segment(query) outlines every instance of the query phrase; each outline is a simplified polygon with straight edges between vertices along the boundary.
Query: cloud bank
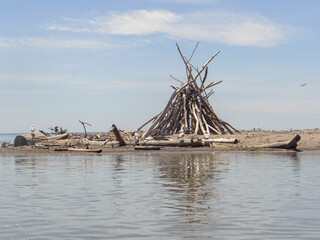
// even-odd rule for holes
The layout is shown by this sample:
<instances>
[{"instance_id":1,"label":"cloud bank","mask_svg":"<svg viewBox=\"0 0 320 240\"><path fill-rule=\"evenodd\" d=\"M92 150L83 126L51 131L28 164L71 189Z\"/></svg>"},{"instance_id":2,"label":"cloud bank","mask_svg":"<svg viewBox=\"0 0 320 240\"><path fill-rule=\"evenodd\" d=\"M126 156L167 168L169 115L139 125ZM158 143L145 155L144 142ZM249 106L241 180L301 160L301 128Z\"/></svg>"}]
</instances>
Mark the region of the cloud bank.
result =
<instances>
[{"instance_id":1,"label":"cloud bank","mask_svg":"<svg viewBox=\"0 0 320 240\"><path fill-rule=\"evenodd\" d=\"M127 47L139 45L151 41L156 37L158 39L171 39L178 40L185 39L189 40L225 44L235 46L272 47L287 41L289 37L294 31L294 27L277 24L260 15L252 15L218 11L206 11L186 13L177 13L166 10L134 10L136 11L116 12L109 12L103 15L95 16L91 18L62 18L53 24L48 24L42 27L47 31L40 33L43 36L15 37L0 37L0 48L4 48L24 46L41 48L94 49L99 49L106 50L118 47Z\"/></svg>"},{"instance_id":2,"label":"cloud bank","mask_svg":"<svg viewBox=\"0 0 320 240\"><path fill-rule=\"evenodd\" d=\"M192 13L180 14L165 10L154 10L150 11L144 10L137 10L135 11L129 11L121 13L115 12L110 12L102 16L95 17L91 19L67 19L61 24L52 24L46 27L47 30L96 33L107 35L120 36L145 36L149 35L160 34L167 38L196 40L240 46L252 46L267 47L277 45L286 41L290 32L290 27L274 23L263 16L257 15L249 15L217 11L194 12Z\"/></svg>"}]
</instances>

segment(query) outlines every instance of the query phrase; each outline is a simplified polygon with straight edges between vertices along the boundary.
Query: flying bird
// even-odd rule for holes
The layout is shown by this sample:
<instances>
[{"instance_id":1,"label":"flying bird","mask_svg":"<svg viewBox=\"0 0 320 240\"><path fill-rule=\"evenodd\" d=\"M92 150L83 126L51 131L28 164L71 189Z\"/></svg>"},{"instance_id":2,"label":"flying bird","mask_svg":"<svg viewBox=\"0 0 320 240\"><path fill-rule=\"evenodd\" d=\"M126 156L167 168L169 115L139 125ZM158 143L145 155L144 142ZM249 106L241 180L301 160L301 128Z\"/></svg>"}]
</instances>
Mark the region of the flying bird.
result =
<instances>
[{"instance_id":1,"label":"flying bird","mask_svg":"<svg viewBox=\"0 0 320 240\"><path fill-rule=\"evenodd\" d=\"M299 86L306 86L308 84L306 83L302 84Z\"/></svg>"}]
</instances>

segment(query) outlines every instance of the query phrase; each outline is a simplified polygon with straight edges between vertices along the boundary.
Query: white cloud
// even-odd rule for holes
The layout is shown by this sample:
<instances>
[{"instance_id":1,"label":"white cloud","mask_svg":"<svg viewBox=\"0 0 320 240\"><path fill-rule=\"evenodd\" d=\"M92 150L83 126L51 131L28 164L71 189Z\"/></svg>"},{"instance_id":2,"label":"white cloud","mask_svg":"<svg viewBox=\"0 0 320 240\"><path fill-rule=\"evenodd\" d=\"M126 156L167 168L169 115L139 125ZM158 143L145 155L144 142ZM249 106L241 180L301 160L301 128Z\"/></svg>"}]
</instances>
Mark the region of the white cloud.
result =
<instances>
[{"instance_id":1,"label":"white cloud","mask_svg":"<svg viewBox=\"0 0 320 240\"><path fill-rule=\"evenodd\" d=\"M21 46L35 47L46 48L66 48L95 49L110 49L121 45L122 44L110 43L112 42L94 40L86 39L63 39L48 37L47 38L43 37L30 37L26 38L0 38L0 48L14 47Z\"/></svg>"},{"instance_id":2,"label":"white cloud","mask_svg":"<svg viewBox=\"0 0 320 240\"><path fill-rule=\"evenodd\" d=\"M274 23L262 16L258 15L237 14L228 12L214 11L197 12L184 14L179 14L165 10L155 10L151 11L143 10L138 10L121 13L114 12L91 19L84 20L66 19L66 26L52 25L47 27L48 30L68 31L77 32L92 32L110 35L140 35L163 34L168 37L177 39L181 38L195 40L224 43L232 45L247 46L261 46L263 47L276 45L286 40L292 29L290 27Z\"/></svg>"},{"instance_id":3,"label":"white cloud","mask_svg":"<svg viewBox=\"0 0 320 240\"><path fill-rule=\"evenodd\" d=\"M182 17L172 12L166 11L153 11L139 10L137 11L133 11L122 14L111 13L111 17L103 18L105 17L95 19L94 25L95 24L98 26L99 32L105 33L109 33L116 35L146 35L163 32L167 32L168 25L177 22Z\"/></svg>"}]
</instances>

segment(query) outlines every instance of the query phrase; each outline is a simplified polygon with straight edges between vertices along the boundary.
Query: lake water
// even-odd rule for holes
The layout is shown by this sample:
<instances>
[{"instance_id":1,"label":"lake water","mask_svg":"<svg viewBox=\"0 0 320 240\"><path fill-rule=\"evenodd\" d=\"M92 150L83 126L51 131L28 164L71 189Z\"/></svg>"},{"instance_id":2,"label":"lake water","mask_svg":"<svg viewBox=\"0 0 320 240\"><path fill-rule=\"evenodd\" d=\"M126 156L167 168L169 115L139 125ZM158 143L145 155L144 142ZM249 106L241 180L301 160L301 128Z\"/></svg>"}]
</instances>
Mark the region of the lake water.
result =
<instances>
[{"instance_id":1,"label":"lake water","mask_svg":"<svg viewBox=\"0 0 320 240\"><path fill-rule=\"evenodd\" d=\"M283 154L253 153L209 153L175 153L83 155L33 156L0 156L0 239L172 239L320 239L320 152Z\"/></svg>"},{"instance_id":2,"label":"lake water","mask_svg":"<svg viewBox=\"0 0 320 240\"><path fill-rule=\"evenodd\" d=\"M5 142L8 143L13 143L14 140L17 135L21 135L18 133L5 133L7 134L1 133L0 136L0 146L1 148L1 144Z\"/></svg>"}]
</instances>

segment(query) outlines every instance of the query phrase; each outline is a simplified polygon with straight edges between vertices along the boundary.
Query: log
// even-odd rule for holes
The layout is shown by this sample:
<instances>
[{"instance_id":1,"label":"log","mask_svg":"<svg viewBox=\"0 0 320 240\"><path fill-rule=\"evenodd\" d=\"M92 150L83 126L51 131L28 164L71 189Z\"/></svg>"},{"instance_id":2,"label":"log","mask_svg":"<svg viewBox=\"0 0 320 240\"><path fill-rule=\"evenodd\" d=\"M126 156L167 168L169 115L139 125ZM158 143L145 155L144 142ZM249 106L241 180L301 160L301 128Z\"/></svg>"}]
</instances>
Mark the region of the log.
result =
<instances>
[{"instance_id":1,"label":"log","mask_svg":"<svg viewBox=\"0 0 320 240\"><path fill-rule=\"evenodd\" d=\"M135 146L134 149L137 150L161 150L161 148L156 146Z\"/></svg>"},{"instance_id":2,"label":"log","mask_svg":"<svg viewBox=\"0 0 320 240\"><path fill-rule=\"evenodd\" d=\"M277 142L268 144L266 144L258 146L254 146L254 147L261 148L276 148L287 149L291 149L295 150L298 142L301 138L299 135L296 135L294 138L288 141Z\"/></svg>"},{"instance_id":3,"label":"log","mask_svg":"<svg viewBox=\"0 0 320 240\"><path fill-rule=\"evenodd\" d=\"M206 142L215 143L224 143L233 144L237 144L239 141L237 139L233 138L229 139L223 138L217 138L215 139L210 139L206 140Z\"/></svg>"},{"instance_id":4,"label":"log","mask_svg":"<svg viewBox=\"0 0 320 240\"><path fill-rule=\"evenodd\" d=\"M181 147L189 147L187 146L193 147L197 147L210 146L210 143L205 141L200 140L202 139L197 140L191 139L187 139L183 140L152 140L140 142L140 145L145 146L162 146Z\"/></svg>"},{"instance_id":5,"label":"log","mask_svg":"<svg viewBox=\"0 0 320 240\"><path fill-rule=\"evenodd\" d=\"M66 146L70 147L71 146L77 146L86 145L91 146L97 148L99 148L103 146L108 147L119 147L119 142L117 141L109 141L103 145L100 145L104 142L102 141L96 141L84 139L66 139L64 140L56 140L44 141L40 143L42 146L54 147L59 146ZM38 144L37 142L36 145Z\"/></svg>"},{"instance_id":6,"label":"log","mask_svg":"<svg viewBox=\"0 0 320 240\"><path fill-rule=\"evenodd\" d=\"M37 142L38 142L48 139L46 138L48 137L41 133L32 133L28 134L25 134L16 136L14 142L14 146L16 147L29 145L33 145Z\"/></svg>"},{"instance_id":7,"label":"log","mask_svg":"<svg viewBox=\"0 0 320 240\"><path fill-rule=\"evenodd\" d=\"M187 116L186 101L186 94L183 94L183 104L184 118L184 127L187 127L188 126L187 121Z\"/></svg>"},{"instance_id":8,"label":"log","mask_svg":"<svg viewBox=\"0 0 320 240\"><path fill-rule=\"evenodd\" d=\"M53 140L58 140L67 139L69 135L70 134L64 133L66 134L61 134L47 137L45 140L50 140L48 141Z\"/></svg>"},{"instance_id":9,"label":"log","mask_svg":"<svg viewBox=\"0 0 320 240\"><path fill-rule=\"evenodd\" d=\"M110 129L110 131L112 131L116 137L117 141L119 141L119 145L122 146L126 145L125 141L123 140L122 136L121 136L119 131L115 125L114 123Z\"/></svg>"},{"instance_id":10,"label":"log","mask_svg":"<svg viewBox=\"0 0 320 240\"><path fill-rule=\"evenodd\" d=\"M68 151L83 152L88 152L101 153L102 151L102 149L92 149L76 148L56 148L58 149L54 149L54 151Z\"/></svg>"}]
</instances>

